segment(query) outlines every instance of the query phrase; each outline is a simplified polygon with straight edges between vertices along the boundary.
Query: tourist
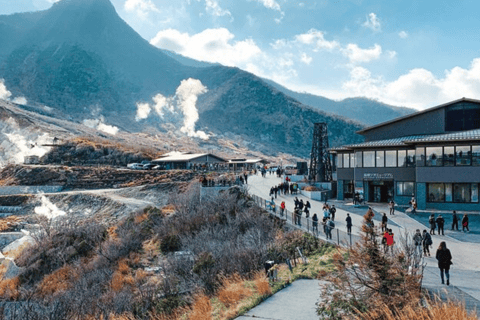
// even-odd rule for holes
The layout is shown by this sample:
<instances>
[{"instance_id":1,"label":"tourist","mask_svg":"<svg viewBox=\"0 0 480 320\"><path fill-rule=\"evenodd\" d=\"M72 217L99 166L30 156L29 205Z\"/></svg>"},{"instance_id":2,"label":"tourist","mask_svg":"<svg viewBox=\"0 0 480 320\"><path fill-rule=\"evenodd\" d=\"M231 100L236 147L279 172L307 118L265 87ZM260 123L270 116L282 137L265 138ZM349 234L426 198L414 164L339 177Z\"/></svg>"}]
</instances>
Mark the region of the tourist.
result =
<instances>
[{"instance_id":1,"label":"tourist","mask_svg":"<svg viewBox=\"0 0 480 320\"><path fill-rule=\"evenodd\" d=\"M301 222L302 210L303 209L299 208L297 210L297 216L298 226L302 227L301 226ZM301 203L303 204L302 201Z\"/></svg>"},{"instance_id":2,"label":"tourist","mask_svg":"<svg viewBox=\"0 0 480 320\"><path fill-rule=\"evenodd\" d=\"M282 217L283 217L286 206L285 201L282 201L280 208L280 213Z\"/></svg>"},{"instance_id":3,"label":"tourist","mask_svg":"<svg viewBox=\"0 0 480 320\"><path fill-rule=\"evenodd\" d=\"M423 230L423 249L425 257L428 253L428 256L430 256L430 253L429 248L433 243L431 236L427 231L428 230Z\"/></svg>"},{"instance_id":4,"label":"tourist","mask_svg":"<svg viewBox=\"0 0 480 320\"><path fill-rule=\"evenodd\" d=\"M436 223L434 214L431 214L429 218L430 230L430 234L435 235Z\"/></svg>"},{"instance_id":5,"label":"tourist","mask_svg":"<svg viewBox=\"0 0 480 320\"><path fill-rule=\"evenodd\" d=\"M394 238L394 234L392 229L388 229L389 238L388 236L387 241L387 248L391 249L390 250L390 253L393 253L393 246L395 243Z\"/></svg>"},{"instance_id":6,"label":"tourist","mask_svg":"<svg viewBox=\"0 0 480 320\"><path fill-rule=\"evenodd\" d=\"M422 248L423 238L421 233L419 229L417 229L416 232L413 237L413 241L415 246L415 255L421 256L422 254Z\"/></svg>"},{"instance_id":7,"label":"tourist","mask_svg":"<svg viewBox=\"0 0 480 320\"><path fill-rule=\"evenodd\" d=\"M439 246L436 253L436 258L438 261L438 266L440 270L441 279L441 283L444 284L444 273L446 277L446 284L449 285L450 274L449 273L450 265L452 265L452 256L450 250L446 248L446 244L443 240Z\"/></svg>"},{"instance_id":8,"label":"tourist","mask_svg":"<svg viewBox=\"0 0 480 320\"><path fill-rule=\"evenodd\" d=\"M329 218L330 214L328 208L328 206L324 206L323 209L323 217L325 218Z\"/></svg>"},{"instance_id":9,"label":"tourist","mask_svg":"<svg viewBox=\"0 0 480 320\"><path fill-rule=\"evenodd\" d=\"M346 220L347 232L349 234L351 234L352 223L352 219L349 214L348 212L347 215L345 222Z\"/></svg>"},{"instance_id":10,"label":"tourist","mask_svg":"<svg viewBox=\"0 0 480 320\"><path fill-rule=\"evenodd\" d=\"M444 234L444 223L445 221L441 214L439 214L436 220L436 222L438 230L438 235L440 235L440 231L443 236Z\"/></svg>"},{"instance_id":11,"label":"tourist","mask_svg":"<svg viewBox=\"0 0 480 320\"><path fill-rule=\"evenodd\" d=\"M395 201L394 203L393 198L389 203L390 215L394 215L395 209Z\"/></svg>"},{"instance_id":12,"label":"tourist","mask_svg":"<svg viewBox=\"0 0 480 320\"><path fill-rule=\"evenodd\" d=\"M455 228L458 232L458 217L455 210L453 211L452 220L452 230L455 230Z\"/></svg>"},{"instance_id":13,"label":"tourist","mask_svg":"<svg viewBox=\"0 0 480 320\"><path fill-rule=\"evenodd\" d=\"M333 221L335 220L335 216L336 210L335 205L332 205L332 206L329 211L330 213L331 220Z\"/></svg>"},{"instance_id":14,"label":"tourist","mask_svg":"<svg viewBox=\"0 0 480 320\"><path fill-rule=\"evenodd\" d=\"M384 253L388 252L387 251L387 246L388 240L390 237L388 230L389 229L386 229L383 234L382 240L382 244L384 249Z\"/></svg>"},{"instance_id":15,"label":"tourist","mask_svg":"<svg viewBox=\"0 0 480 320\"><path fill-rule=\"evenodd\" d=\"M244 174L244 178L245 184L248 184L248 174L246 171Z\"/></svg>"},{"instance_id":16,"label":"tourist","mask_svg":"<svg viewBox=\"0 0 480 320\"><path fill-rule=\"evenodd\" d=\"M468 228L469 223L469 219L467 214L464 214L463 218L462 219L462 231L466 232L465 231L465 228L469 233L469 226Z\"/></svg>"},{"instance_id":17,"label":"tourist","mask_svg":"<svg viewBox=\"0 0 480 320\"><path fill-rule=\"evenodd\" d=\"M298 207L300 210L301 212L303 210L304 206L303 198L302 200L301 198L298 206Z\"/></svg>"},{"instance_id":18,"label":"tourist","mask_svg":"<svg viewBox=\"0 0 480 320\"><path fill-rule=\"evenodd\" d=\"M332 231L335 227L335 223L328 218L326 220L325 231L326 235L326 239L332 239Z\"/></svg>"},{"instance_id":19,"label":"tourist","mask_svg":"<svg viewBox=\"0 0 480 320\"><path fill-rule=\"evenodd\" d=\"M299 201L297 197L294 198L294 203L295 209L298 208L299 204Z\"/></svg>"},{"instance_id":20,"label":"tourist","mask_svg":"<svg viewBox=\"0 0 480 320\"><path fill-rule=\"evenodd\" d=\"M279 190L277 186L275 186L273 190L274 191L275 199L277 198L277 194Z\"/></svg>"},{"instance_id":21,"label":"tourist","mask_svg":"<svg viewBox=\"0 0 480 320\"><path fill-rule=\"evenodd\" d=\"M387 213L383 213L382 220L382 226L381 224L382 232L383 232L387 230L388 218L386 214Z\"/></svg>"},{"instance_id":22,"label":"tourist","mask_svg":"<svg viewBox=\"0 0 480 320\"><path fill-rule=\"evenodd\" d=\"M319 220L317 214L315 213L312 218L312 227L314 228L312 228L315 235L318 235L318 222Z\"/></svg>"}]
</instances>

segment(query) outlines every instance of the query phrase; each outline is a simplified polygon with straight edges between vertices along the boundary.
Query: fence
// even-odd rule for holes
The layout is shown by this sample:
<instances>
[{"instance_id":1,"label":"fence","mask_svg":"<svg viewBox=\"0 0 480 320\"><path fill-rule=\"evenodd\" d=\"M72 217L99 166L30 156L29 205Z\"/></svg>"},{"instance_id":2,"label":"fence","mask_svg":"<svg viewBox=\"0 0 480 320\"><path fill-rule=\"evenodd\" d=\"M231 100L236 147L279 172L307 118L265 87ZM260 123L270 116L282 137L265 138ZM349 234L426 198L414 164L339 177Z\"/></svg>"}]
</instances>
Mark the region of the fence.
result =
<instances>
[{"instance_id":1,"label":"fence","mask_svg":"<svg viewBox=\"0 0 480 320\"><path fill-rule=\"evenodd\" d=\"M331 232L331 238L327 240L327 238L322 221L318 221L318 225L315 229L311 216L308 219L303 212L299 222L297 221L294 213L286 209L282 213L279 205L275 203L275 209L270 205L270 201L262 198L255 195L251 195L252 198L258 206L263 208L269 212L272 215L284 221L295 228L309 233L320 239L322 239L330 243L336 244L340 246L349 247L361 239L360 236L349 233L336 227ZM320 220L323 217L319 217Z\"/></svg>"}]
</instances>

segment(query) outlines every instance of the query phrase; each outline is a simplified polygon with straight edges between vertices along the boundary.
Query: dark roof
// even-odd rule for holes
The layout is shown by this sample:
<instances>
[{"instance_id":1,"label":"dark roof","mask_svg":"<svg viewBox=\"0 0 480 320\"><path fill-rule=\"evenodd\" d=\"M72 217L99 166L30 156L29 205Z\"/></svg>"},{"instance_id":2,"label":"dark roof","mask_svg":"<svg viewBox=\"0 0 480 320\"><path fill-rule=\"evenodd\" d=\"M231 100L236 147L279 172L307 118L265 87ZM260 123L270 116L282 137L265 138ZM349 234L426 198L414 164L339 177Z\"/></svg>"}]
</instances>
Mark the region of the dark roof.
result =
<instances>
[{"instance_id":1,"label":"dark roof","mask_svg":"<svg viewBox=\"0 0 480 320\"><path fill-rule=\"evenodd\" d=\"M416 139L424 138L427 136L425 135L411 135L413 136L408 136L389 139L366 142L350 145L344 146L347 148L353 149L354 148L358 148L379 147L386 147L405 146L405 142L408 141L416 141Z\"/></svg>"},{"instance_id":2,"label":"dark roof","mask_svg":"<svg viewBox=\"0 0 480 320\"><path fill-rule=\"evenodd\" d=\"M472 130L455 132L445 134L429 135L410 140L406 141L407 143L434 142L444 142L465 141L469 141L476 140L480 141L480 129L476 129Z\"/></svg>"},{"instance_id":3,"label":"dark roof","mask_svg":"<svg viewBox=\"0 0 480 320\"><path fill-rule=\"evenodd\" d=\"M226 160L212 154L208 154L204 153L202 154L180 153L176 153L165 157L153 160L151 161L156 163L167 162L188 162L206 156L218 159L222 162L226 162Z\"/></svg>"},{"instance_id":4,"label":"dark roof","mask_svg":"<svg viewBox=\"0 0 480 320\"><path fill-rule=\"evenodd\" d=\"M371 130L391 124L397 122L407 119L415 117L419 115L431 112L454 104L460 102L471 102L480 104L480 100L473 99L462 97L464 98L459 99L443 104L433 107L417 112L404 116L393 119L376 125L365 128L356 132L358 134L362 134Z\"/></svg>"}]
</instances>

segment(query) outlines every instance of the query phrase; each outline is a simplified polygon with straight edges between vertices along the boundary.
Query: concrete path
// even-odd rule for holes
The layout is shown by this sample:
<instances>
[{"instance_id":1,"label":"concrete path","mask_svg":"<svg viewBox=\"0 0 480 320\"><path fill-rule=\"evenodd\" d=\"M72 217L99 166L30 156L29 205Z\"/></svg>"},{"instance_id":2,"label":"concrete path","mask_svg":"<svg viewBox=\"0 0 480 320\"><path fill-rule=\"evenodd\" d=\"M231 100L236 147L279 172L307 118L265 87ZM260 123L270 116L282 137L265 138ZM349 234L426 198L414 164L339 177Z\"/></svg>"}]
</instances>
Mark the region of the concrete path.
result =
<instances>
[{"instance_id":1,"label":"concrete path","mask_svg":"<svg viewBox=\"0 0 480 320\"><path fill-rule=\"evenodd\" d=\"M239 320L250 320L254 319L263 320L317 320L320 318L316 313L316 304L320 296L320 284L325 282L315 280L297 280L286 288L280 291L244 315L237 318Z\"/></svg>"},{"instance_id":2,"label":"concrete path","mask_svg":"<svg viewBox=\"0 0 480 320\"><path fill-rule=\"evenodd\" d=\"M469 310L479 305L476 309L480 311L480 244L457 240L447 235L443 236L432 235L433 245L431 249L432 257L426 257L427 268L424 277L424 287L436 292L446 293L449 298L463 297ZM393 229L396 239L407 231L411 237L416 229L424 230L429 228L404 213L396 211L394 215L389 215L388 204L381 204L369 203L377 213L386 212L390 222L389 227ZM347 203L343 201L330 200L328 204L335 204L337 208L335 223L340 230L346 230L345 219L348 212L352 218L353 226L352 233L358 236L361 232L360 228L363 222L363 215L368 208L354 208L351 203ZM436 249L441 241L445 241L453 256L453 264L450 271L452 284L448 287L440 284L440 277L435 256ZM269 191L272 186L280 184L282 180L273 175L268 175L264 178L257 176L250 176L248 188L250 193L266 199L270 199ZM315 213L322 218L323 203L312 200L300 194L298 195L277 195L275 202L278 207L281 201L285 201L287 210L293 211L294 205L293 200L296 196L304 201L309 200L312 206L311 217ZM380 214L374 218L379 219Z\"/></svg>"}]
</instances>

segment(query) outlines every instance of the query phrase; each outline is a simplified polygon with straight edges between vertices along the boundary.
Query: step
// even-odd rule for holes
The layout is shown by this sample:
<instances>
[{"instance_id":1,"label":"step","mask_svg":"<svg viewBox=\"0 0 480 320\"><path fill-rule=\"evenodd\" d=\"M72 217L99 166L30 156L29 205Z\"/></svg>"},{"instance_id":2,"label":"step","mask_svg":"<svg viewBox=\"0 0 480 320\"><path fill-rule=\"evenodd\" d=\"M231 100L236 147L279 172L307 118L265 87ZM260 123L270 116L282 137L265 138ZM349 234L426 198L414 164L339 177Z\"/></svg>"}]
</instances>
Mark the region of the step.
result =
<instances>
[{"instance_id":1,"label":"step","mask_svg":"<svg viewBox=\"0 0 480 320\"><path fill-rule=\"evenodd\" d=\"M0 206L0 213L6 213L17 212L22 211L23 207L17 206Z\"/></svg>"}]
</instances>

